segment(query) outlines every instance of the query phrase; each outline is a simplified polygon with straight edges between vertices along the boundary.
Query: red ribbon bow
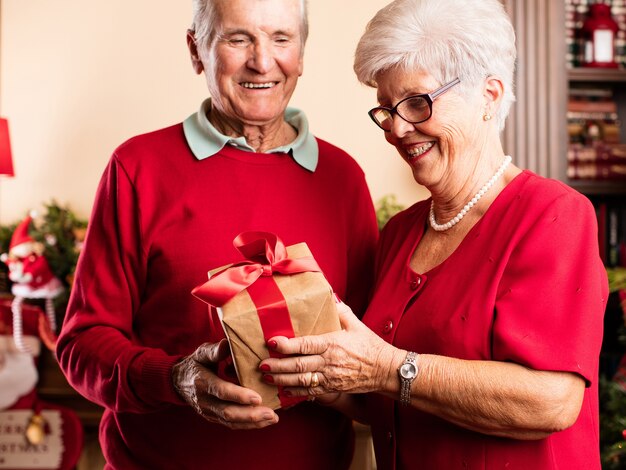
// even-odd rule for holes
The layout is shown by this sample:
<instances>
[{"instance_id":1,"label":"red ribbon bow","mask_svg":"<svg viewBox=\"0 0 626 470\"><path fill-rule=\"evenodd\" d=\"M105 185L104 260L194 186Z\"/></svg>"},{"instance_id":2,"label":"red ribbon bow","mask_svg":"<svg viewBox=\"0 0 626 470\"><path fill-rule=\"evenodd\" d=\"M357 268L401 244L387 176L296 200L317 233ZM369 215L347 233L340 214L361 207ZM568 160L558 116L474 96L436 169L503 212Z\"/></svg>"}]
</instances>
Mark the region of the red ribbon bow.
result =
<instances>
[{"instance_id":1,"label":"red ribbon bow","mask_svg":"<svg viewBox=\"0 0 626 470\"><path fill-rule=\"evenodd\" d=\"M281 239L272 233L256 231L242 232L234 239L233 244L238 251L249 260L234 264L212 276L206 283L193 289L192 294L205 302L217 307L221 307L233 297L253 284L261 277L269 277L276 273L283 274L293 274L305 272L318 272L322 271L312 256L308 256L295 259L288 258L286 249Z\"/></svg>"}]
</instances>

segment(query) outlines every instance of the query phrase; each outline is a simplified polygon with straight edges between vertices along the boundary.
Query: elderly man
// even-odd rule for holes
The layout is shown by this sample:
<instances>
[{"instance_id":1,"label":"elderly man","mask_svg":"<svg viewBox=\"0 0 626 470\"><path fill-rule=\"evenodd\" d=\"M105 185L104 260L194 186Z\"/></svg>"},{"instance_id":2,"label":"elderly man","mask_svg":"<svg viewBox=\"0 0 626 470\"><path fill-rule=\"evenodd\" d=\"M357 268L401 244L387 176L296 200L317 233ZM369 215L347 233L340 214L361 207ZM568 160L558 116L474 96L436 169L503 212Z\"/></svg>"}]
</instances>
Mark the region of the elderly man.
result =
<instances>
[{"instance_id":1,"label":"elderly man","mask_svg":"<svg viewBox=\"0 0 626 470\"><path fill-rule=\"evenodd\" d=\"M303 68L303 51L308 29L305 0L195 0L193 26L186 36L194 71L205 74L210 96L185 122L128 140L116 149L101 179L57 352L62 367L71 384L89 399L105 407L99 435L108 468L127 469L274 468L347 468L353 449L351 421L329 408L312 401L276 412L265 406L256 392L238 385L228 364L228 349L218 317L208 315L206 305L190 295L192 288L206 280L206 270L233 261L232 240L243 231L258 230L276 233L287 245L306 241L335 292L358 312L363 309L369 291L372 255L378 232L370 196L363 173L353 159L338 148L311 135L304 113L287 106Z\"/></svg>"}]
</instances>

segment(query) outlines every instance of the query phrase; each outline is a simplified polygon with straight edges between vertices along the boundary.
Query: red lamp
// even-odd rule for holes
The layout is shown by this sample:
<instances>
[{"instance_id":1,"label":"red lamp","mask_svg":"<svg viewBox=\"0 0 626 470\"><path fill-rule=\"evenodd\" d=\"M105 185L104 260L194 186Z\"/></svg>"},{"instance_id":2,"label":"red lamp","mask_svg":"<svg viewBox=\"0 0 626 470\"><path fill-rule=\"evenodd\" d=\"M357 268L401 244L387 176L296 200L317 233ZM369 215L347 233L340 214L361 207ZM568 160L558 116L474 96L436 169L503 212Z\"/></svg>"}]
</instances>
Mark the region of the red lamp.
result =
<instances>
[{"instance_id":1,"label":"red lamp","mask_svg":"<svg viewBox=\"0 0 626 470\"><path fill-rule=\"evenodd\" d=\"M5 118L0 118L0 175L4 175L12 177L14 176L14 172L10 142L9 137L8 122Z\"/></svg>"}]
</instances>

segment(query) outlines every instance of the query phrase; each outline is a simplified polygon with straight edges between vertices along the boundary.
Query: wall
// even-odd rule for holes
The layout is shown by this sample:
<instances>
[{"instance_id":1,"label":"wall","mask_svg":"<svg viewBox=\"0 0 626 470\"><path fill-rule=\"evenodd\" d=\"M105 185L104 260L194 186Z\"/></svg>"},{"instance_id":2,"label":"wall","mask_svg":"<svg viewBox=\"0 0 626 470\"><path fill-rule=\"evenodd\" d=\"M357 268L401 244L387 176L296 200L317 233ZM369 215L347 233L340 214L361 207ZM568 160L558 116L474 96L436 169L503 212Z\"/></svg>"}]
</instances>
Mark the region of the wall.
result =
<instances>
[{"instance_id":1,"label":"wall","mask_svg":"<svg viewBox=\"0 0 626 470\"><path fill-rule=\"evenodd\" d=\"M196 76L191 69L184 35L190 22L191 0L109 0L105 1L73 0L3 0L1 5L0 52L0 114L9 119L16 177L0 179L0 223L16 222L30 211L53 199L64 205L68 204L80 217L88 217L101 173L113 149L130 136L169 125L182 120L196 110L206 93L203 77ZM305 71L291 103L306 110L315 134L342 147L355 156L365 171L374 200L393 192L405 204L427 197L427 192L415 184L408 169L367 116L366 111L375 104L375 91L359 84L351 71L354 49L366 23L388 0L310 0L311 31L305 58Z\"/></svg>"}]
</instances>

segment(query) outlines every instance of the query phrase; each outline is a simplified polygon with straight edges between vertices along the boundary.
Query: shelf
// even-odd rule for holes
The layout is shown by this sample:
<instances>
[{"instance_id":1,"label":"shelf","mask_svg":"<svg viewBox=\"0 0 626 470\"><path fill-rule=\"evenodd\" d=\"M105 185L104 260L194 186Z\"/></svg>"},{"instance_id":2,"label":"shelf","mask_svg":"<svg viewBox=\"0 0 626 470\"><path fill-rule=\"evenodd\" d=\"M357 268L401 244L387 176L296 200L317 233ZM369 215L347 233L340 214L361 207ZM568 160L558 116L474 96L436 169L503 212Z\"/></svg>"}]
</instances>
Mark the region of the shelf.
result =
<instances>
[{"instance_id":1,"label":"shelf","mask_svg":"<svg viewBox=\"0 0 626 470\"><path fill-rule=\"evenodd\" d=\"M565 182L573 188L582 193L589 196L606 195L611 195L622 196L626 195L626 180L610 180L606 181L594 180L569 180Z\"/></svg>"},{"instance_id":2,"label":"shelf","mask_svg":"<svg viewBox=\"0 0 626 470\"><path fill-rule=\"evenodd\" d=\"M567 78L570 90L582 85L587 85L593 87L612 89L612 95L611 100L616 104L617 112L621 117L626 111L626 86L626 69L594 68L573 68L567 70ZM565 178L564 182L587 196L615 198L623 200L626 195L626 179L618 180L578 180ZM618 120L612 124L617 126L617 130L621 135L620 142L625 144L626 128L623 120Z\"/></svg>"},{"instance_id":3,"label":"shelf","mask_svg":"<svg viewBox=\"0 0 626 470\"><path fill-rule=\"evenodd\" d=\"M584 68L573 68L568 70L567 74L569 82L587 82L585 81L594 82L626 82L626 69Z\"/></svg>"}]
</instances>

